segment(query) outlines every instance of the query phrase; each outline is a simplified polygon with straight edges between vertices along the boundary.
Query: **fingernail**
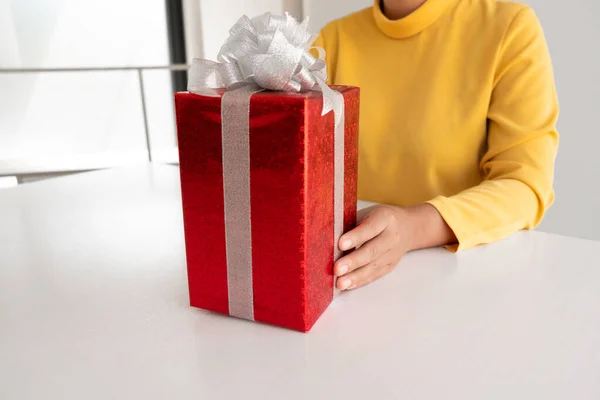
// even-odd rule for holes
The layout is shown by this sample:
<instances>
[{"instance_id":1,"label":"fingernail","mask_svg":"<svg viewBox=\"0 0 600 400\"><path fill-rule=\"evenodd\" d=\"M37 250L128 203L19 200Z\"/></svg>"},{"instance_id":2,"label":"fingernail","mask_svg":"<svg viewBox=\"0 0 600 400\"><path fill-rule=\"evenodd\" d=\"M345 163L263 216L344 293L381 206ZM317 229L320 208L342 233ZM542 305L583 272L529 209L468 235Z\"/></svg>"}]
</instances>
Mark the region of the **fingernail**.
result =
<instances>
[{"instance_id":1,"label":"fingernail","mask_svg":"<svg viewBox=\"0 0 600 400\"><path fill-rule=\"evenodd\" d=\"M342 241L341 246L341 250L346 250L350 248L352 244L351 240L350 239L346 239Z\"/></svg>"},{"instance_id":2,"label":"fingernail","mask_svg":"<svg viewBox=\"0 0 600 400\"><path fill-rule=\"evenodd\" d=\"M350 279L343 279L341 282L341 290L345 290L349 288L351 284L352 283Z\"/></svg>"},{"instance_id":3,"label":"fingernail","mask_svg":"<svg viewBox=\"0 0 600 400\"><path fill-rule=\"evenodd\" d=\"M338 274L339 275L343 275L348 272L349 269L348 265L343 264L343 265L338 266L337 270Z\"/></svg>"}]
</instances>

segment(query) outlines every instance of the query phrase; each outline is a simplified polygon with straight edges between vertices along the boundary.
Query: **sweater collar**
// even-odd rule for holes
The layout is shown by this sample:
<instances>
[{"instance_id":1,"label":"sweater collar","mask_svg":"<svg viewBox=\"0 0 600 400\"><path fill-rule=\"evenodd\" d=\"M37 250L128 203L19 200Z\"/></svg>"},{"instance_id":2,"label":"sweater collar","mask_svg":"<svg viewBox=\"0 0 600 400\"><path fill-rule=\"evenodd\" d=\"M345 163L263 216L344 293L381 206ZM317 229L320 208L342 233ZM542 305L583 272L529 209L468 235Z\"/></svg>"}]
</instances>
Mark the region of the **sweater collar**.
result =
<instances>
[{"instance_id":1,"label":"sweater collar","mask_svg":"<svg viewBox=\"0 0 600 400\"><path fill-rule=\"evenodd\" d=\"M386 35L392 38L397 39L407 38L423 31L435 22L456 0L428 0L416 10L404 18L397 20L389 20L383 13L381 7L381 0L374 0L373 13L376 24L381 31Z\"/></svg>"}]
</instances>

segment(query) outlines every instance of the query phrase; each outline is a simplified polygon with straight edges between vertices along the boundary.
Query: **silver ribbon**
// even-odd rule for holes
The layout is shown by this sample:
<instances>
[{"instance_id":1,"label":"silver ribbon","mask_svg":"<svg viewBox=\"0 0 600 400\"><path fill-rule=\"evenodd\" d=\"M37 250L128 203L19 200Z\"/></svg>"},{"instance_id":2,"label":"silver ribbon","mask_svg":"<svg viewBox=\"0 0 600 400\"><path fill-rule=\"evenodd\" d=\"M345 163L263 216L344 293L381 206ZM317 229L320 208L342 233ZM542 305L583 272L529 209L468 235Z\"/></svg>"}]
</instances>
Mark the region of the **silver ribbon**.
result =
<instances>
[{"instance_id":1,"label":"silver ribbon","mask_svg":"<svg viewBox=\"0 0 600 400\"><path fill-rule=\"evenodd\" d=\"M290 15L279 16L266 13L253 19L243 16L230 30L230 35L218 54L218 62L194 58L188 74L188 91L207 96L220 96L214 89L227 89L222 98L222 131L226 250L228 284L229 314L254 321L252 274L252 251L250 209L249 109L251 95L265 89L298 93L314 90L323 92L322 116L333 110L335 123L334 136L334 260L342 256L337 244L343 232L344 197L344 100L343 95L327 86L325 51L321 48L311 46L317 36L307 31L308 18L300 24ZM314 48L318 53L318 59L309 53Z\"/></svg>"}]
</instances>

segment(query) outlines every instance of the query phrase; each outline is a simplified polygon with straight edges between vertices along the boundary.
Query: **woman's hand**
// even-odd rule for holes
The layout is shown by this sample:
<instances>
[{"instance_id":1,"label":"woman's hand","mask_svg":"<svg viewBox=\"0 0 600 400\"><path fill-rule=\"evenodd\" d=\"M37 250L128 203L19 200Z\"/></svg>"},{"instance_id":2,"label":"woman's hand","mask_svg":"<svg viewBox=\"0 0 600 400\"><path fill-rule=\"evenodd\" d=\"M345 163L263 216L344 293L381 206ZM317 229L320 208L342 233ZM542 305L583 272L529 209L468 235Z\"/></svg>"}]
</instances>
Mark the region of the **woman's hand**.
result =
<instances>
[{"instance_id":1,"label":"woman's hand","mask_svg":"<svg viewBox=\"0 0 600 400\"><path fill-rule=\"evenodd\" d=\"M354 229L340 237L339 248L344 251L356 249L336 262L334 268L335 275L339 277L337 281L337 287L342 290L348 290L358 288L384 276L394 269L403 255L413 250L456 242L454 234L434 207L428 204L422 204L417 206L406 208L382 205L374 206L361 211L359 215L359 225Z\"/></svg>"}]
</instances>

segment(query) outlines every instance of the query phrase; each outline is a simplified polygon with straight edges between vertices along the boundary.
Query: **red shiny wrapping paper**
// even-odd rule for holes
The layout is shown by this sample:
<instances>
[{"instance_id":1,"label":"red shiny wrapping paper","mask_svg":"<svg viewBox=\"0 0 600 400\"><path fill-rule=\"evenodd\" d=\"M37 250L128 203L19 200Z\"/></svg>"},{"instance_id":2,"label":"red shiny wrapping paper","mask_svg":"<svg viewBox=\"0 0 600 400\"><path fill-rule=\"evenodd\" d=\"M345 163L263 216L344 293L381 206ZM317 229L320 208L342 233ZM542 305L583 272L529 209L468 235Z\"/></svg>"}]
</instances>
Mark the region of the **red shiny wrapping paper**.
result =
<instances>
[{"instance_id":1,"label":"red shiny wrapping paper","mask_svg":"<svg viewBox=\"0 0 600 400\"><path fill-rule=\"evenodd\" d=\"M322 97L320 91L298 94L278 92L260 92L252 96L250 106L250 183L254 317L258 321L305 332L309 330L333 299L333 199L334 121L332 112L321 117ZM225 239L221 131L221 99L182 92L175 95L176 113L180 160L180 169L190 300L191 306L228 314L228 292ZM350 230L355 225L358 158L359 89L352 87L336 87L345 97L345 162L344 231Z\"/></svg>"}]
</instances>

